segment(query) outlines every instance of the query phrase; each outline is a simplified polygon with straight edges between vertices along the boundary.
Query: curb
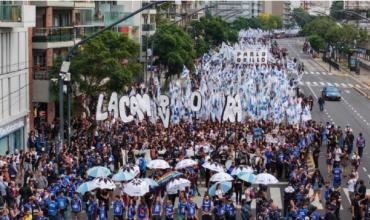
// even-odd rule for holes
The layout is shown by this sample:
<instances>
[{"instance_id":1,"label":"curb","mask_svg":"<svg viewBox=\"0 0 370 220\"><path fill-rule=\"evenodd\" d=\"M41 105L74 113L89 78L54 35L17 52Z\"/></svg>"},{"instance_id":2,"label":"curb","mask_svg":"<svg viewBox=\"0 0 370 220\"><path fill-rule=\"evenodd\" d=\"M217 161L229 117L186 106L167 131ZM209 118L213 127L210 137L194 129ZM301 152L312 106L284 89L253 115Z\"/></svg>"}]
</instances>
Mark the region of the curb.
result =
<instances>
[{"instance_id":1,"label":"curb","mask_svg":"<svg viewBox=\"0 0 370 220\"><path fill-rule=\"evenodd\" d=\"M352 88L354 89L359 93L365 97L370 101L370 96L360 89L355 87Z\"/></svg>"},{"instance_id":2,"label":"curb","mask_svg":"<svg viewBox=\"0 0 370 220\"><path fill-rule=\"evenodd\" d=\"M329 70L320 63L317 61L315 60L317 59L313 59L314 62L326 71L331 72ZM344 74L332 73L332 75L337 76L339 76L344 77L348 75Z\"/></svg>"}]
</instances>

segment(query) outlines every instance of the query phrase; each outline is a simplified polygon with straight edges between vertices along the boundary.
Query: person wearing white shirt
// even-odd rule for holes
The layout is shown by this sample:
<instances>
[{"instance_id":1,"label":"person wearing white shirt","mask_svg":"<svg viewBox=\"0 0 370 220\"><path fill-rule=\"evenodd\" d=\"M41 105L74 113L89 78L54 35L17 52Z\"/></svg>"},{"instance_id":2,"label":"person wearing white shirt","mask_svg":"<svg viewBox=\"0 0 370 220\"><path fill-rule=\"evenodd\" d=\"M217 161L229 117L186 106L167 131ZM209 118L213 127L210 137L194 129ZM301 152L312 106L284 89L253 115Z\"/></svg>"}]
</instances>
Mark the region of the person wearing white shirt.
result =
<instances>
[{"instance_id":1,"label":"person wearing white shirt","mask_svg":"<svg viewBox=\"0 0 370 220\"><path fill-rule=\"evenodd\" d=\"M334 167L339 167L339 166L341 159L342 153L343 155L341 148L338 146L336 146L334 153Z\"/></svg>"},{"instance_id":2,"label":"person wearing white shirt","mask_svg":"<svg viewBox=\"0 0 370 220\"><path fill-rule=\"evenodd\" d=\"M351 173L350 178L347 183L348 187L349 196L352 201L355 191L355 186L357 182L357 178L352 174Z\"/></svg>"}]
</instances>

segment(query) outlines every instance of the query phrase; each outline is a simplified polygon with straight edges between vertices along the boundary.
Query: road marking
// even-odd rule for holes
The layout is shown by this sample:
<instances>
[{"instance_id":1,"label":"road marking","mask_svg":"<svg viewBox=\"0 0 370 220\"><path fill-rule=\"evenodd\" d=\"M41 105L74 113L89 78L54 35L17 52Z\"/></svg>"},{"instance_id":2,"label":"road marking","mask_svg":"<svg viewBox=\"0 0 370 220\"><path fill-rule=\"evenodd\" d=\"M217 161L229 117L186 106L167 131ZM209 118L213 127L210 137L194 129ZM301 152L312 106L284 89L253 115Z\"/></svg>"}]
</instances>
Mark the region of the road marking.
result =
<instances>
[{"instance_id":1,"label":"road marking","mask_svg":"<svg viewBox=\"0 0 370 220\"><path fill-rule=\"evenodd\" d=\"M309 87L311 84L311 82L306 82L306 83Z\"/></svg>"},{"instance_id":2,"label":"road marking","mask_svg":"<svg viewBox=\"0 0 370 220\"><path fill-rule=\"evenodd\" d=\"M330 76L334 74L330 72L328 72L328 76L329 74Z\"/></svg>"},{"instance_id":3,"label":"road marking","mask_svg":"<svg viewBox=\"0 0 370 220\"><path fill-rule=\"evenodd\" d=\"M326 72L322 72L322 75L327 75L327 73Z\"/></svg>"},{"instance_id":4,"label":"road marking","mask_svg":"<svg viewBox=\"0 0 370 220\"><path fill-rule=\"evenodd\" d=\"M305 84L301 81L300 80L298 84L300 85L304 85Z\"/></svg>"},{"instance_id":5,"label":"road marking","mask_svg":"<svg viewBox=\"0 0 370 220\"><path fill-rule=\"evenodd\" d=\"M328 86L332 86L334 85L329 82L327 82Z\"/></svg>"},{"instance_id":6,"label":"road marking","mask_svg":"<svg viewBox=\"0 0 370 220\"><path fill-rule=\"evenodd\" d=\"M338 83L334 83L335 86L339 87L340 85Z\"/></svg>"},{"instance_id":7,"label":"road marking","mask_svg":"<svg viewBox=\"0 0 370 220\"><path fill-rule=\"evenodd\" d=\"M363 88L358 84L354 85L358 88Z\"/></svg>"},{"instance_id":8,"label":"road marking","mask_svg":"<svg viewBox=\"0 0 370 220\"><path fill-rule=\"evenodd\" d=\"M346 93L349 94L350 94L350 91L349 90L345 90Z\"/></svg>"},{"instance_id":9,"label":"road marking","mask_svg":"<svg viewBox=\"0 0 370 220\"><path fill-rule=\"evenodd\" d=\"M315 99L319 99L318 98L313 90L309 85L308 87L310 91L311 91L315 98ZM326 112L326 109L325 110Z\"/></svg>"},{"instance_id":10,"label":"road marking","mask_svg":"<svg viewBox=\"0 0 370 220\"><path fill-rule=\"evenodd\" d=\"M347 84L351 87L354 87L353 84L349 83Z\"/></svg>"},{"instance_id":11,"label":"road marking","mask_svg":"<svg viewBox=\"0 0 370 220\"><path fill-rule=\"evenodd\" d=\"M315 72L316 75L320 75L320 72Z\"/></svg>"},{"instance_id":12,"label":"road marking","mask_svg":"<svg viewBox=\"0 0 370 220\"><path fill-rule=\"evenodd\" d=\"M323 82L319 82L320 84L324 86L326 84Z\"/></svg>"},{"instance_id":13,"label":"road marking","mask_svg":"<svg viewBox=\"0 0 370 220\"><path fill-rule=\"evenodd\" d=\"M280 188L272 187L270 189L270 196L271 198L277 206L281 209L282 207L282 200L281 195Z\"/></svg>"},{"instance_id":14,"label":"road marking","mask_svg":"<svg viewBox=\"0 0 370 220\"><path fill-rule=\"evenodd\" d=\"M345 83L341 83L341 85L345 88L347 88L347 85Z\"/></svg>"},{"instance_id":15,"label":"road marking","mask_svg":"<svg viewBox=\"0 0 370 220\"><path fill-rule=\"evenodd\" d=\"M363 168L364 172L367 172L367 170L364 166Z\"/></svg>"},{"instance_id":16,"label":"road marking","mask_svg":"<svg viewBox=\"0 0 370 220\"><path fill-rule=\"evenodd\" d=\"M316 82L312 82L313 85L316 86L319 84Z\"/></svg>"}]
</instances>

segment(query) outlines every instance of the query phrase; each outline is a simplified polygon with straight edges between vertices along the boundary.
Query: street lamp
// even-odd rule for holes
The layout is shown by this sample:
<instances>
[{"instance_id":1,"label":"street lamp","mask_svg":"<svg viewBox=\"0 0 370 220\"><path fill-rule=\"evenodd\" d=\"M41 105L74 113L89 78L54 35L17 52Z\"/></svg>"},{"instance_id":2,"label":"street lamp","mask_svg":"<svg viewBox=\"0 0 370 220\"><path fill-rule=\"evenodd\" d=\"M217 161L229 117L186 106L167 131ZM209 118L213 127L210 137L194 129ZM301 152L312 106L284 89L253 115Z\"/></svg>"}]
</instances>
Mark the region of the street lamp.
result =
<instances>
[{"instance_id":1,"label":"street lamp","mask_svg":"<svg viewBox=\"0 0 370 220\"><path fill-rule=\"evenodd\" d=\"M60 143L56 150L58 155L60 148L64 147L64 112L63 89L65 81L69 85L69 89L67 90L68 96L68 115L70 118L71 107L70 102L71 96L70 75L69 70L70 64L70 60L76 50L82 45L91 40L95 38L102 33L108 30L122 22L147 9L153 6L163 3L167 1L156 1L146 5L141 8L122 18L100 30L90 35L83 39L72 47L68 52L69 53L65 56L60 70L59 79L59 124L59 133ZM71 128L70 121L68 121L68 137L70 137L70 132ZM68 144L70 144L70 138L68 138Z\"/></svg>"}]
</instances>

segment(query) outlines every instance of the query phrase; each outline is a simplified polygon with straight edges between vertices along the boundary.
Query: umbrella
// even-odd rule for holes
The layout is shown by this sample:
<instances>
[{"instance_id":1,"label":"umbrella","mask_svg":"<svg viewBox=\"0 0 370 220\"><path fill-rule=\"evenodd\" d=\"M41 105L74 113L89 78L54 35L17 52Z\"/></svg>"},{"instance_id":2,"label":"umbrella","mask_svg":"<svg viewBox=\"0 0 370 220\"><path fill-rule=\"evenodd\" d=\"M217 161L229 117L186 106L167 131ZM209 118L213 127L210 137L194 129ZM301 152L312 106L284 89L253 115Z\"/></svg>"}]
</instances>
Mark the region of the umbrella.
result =
<instances>
[{"instance_id":1,"label":"umbrella","mask_svg":"<svg viewBox=\"0 0 370 220\"><path fill-rule=\"evenodd\" d=\"M248 173L252 173L254 172L252 168L250 167L238 167L234 169L233 170L231 173L232 176L238 176L239 173L244 173L242 172Z\"/></svg>"},{"instance_id":2,"label":"umbrella","mask_svg":"<svg viewBox=\"0 0 370 220\"><path fill-rule=\"evenodd\" d=\"M183 175L182 173L175 171L171 171L169 172L168 172L163 175L159 178L158 178L157 182L159 185L163 185L165 184L171 180L175 178L177 178Z\"/></svg>"},{"instance_id":3,"label":"umbrella","mask_svg":"<svg viewBox=\"0 0 370 220\"><path fill-rule=\"evenodd\" d=\"M148 168L153 169L166 169L171 168L169 164L164 160L160 159L157 159L150 161L147 166Z\"/></svg>"},{"instance_id":4,"label":"umbrella","mask_svg":"<svg viewBox=\"0 0 370 220\"><path fill-rule=\"evenodd\" d=\"M177 179L173 180L167 184L166 189L167 191L171 191L171 192L180 190L184 190L186 187L190 187L191 183L189 180L182 178Z\"/></svg>"},{"instance_id":5,"label":"umbrella","mask_svg":"<svg viewBox=\"0 0 370 220\"><path fill-rule=\"evenodd\" d=\"M116 188L116 186L114 182L110 179L106 178L95 178L95 179L91 181L91 184L96 187L94 188L107 189L112 190Z\"/></svg>"},{"instance_id":6,"label":"umbrella","mask_svg":"<svg viewBox=\"0 0 370 220\"><path fill-rule=\"evenodd\" d=\"M112 180L120 182L121 181L129 181L135 178L135 176L134 172L130 172L125 170L120 170L119 172L113 175Z\"/></svg>"},{"instance_id":7,"label":"umbrella","mask_svg":"<svg viewBox=\"0 0 370 220\"><path fill-rule=\"evenodd\" d=\"M140 174L140 169L138 165L133 165L129 164L131 165L127 165L120 168L120 171L124 171L128 172L133 173L135 177Z\"/></svg>"},{"instance_id":8,"label":"umbrella","mask_svg":"<svg viewBox=\"0 0 370 220\"><path fill-rule=\"evenodd\" d=\"M216 183L211 186L208 191L210 196L215 196L216 194L217 185L221 184L221 191L224 193L228 192L232 187L232 183L230 182L219 182L221 183Z\"/></svg>"},{"instance_id":9,"label":"umbrella","mask_svg":"<svg viewBox=\"0 0 370 220\"><path fill-rule=\"evenodd\" d=\"M256 174L255 182L253 183L258 184L264 184L262 185L274 184L278 183L278 179L274 176L268 173L261 173L257 175Z\"/></svg>"},{"instance_id":10,"label":"umbrella","mask_svg":"<svg viewBox=\"0 0 370 220\"><path fill-rule=\"evenodd\" d=\"M184 159L177 163L175 169L177 170L184 169L188 167L191 167L198 164L197 162L191 159Z\"/></svg>"},{"instance_id":11,"label":"umbrella","mask_svg":"<svg viewBox=\"0 0 370 220\"><path fill-rule=\"evenodd\" d=\"M159 184L154 180L150 178L145 178L141 179L144 180L150 187L154 188L159 186Z\"/></svg>"},{"instance_id":12,"label":"umbrella","mask_svg":"<svg viewBox=\"0 0 370 220\"><path fill-rule=\"evenodd\" d=\"M218 163L214 162L207 162L203 164L203 167L210 170L217 172L225 172L224 168L223 167L223 166Z\"/></svg>"},{"instance_id":13,"label":"umbrella","mask_svg":"<svg viewBox=\"0 0 370 220\"><path fill-rule=\"evenodd\" d=\"M232 181L233 179L233 177L229 174L224 172L221 172L214 174L210 179L211 182L223 182Z\"/></svg>"},{"instance_id":14,"label":"umbrella","mask_svg":"<svg viewBox=\"0 0 370 220\"><path fill-rule=\"evenodd\" d=\"M238 174L237 177L242 180L250 183L254 183L256 177L257 176L252 173L248 172L242 172Z\"/></svg>"},{"instance_id":15,"label":"umbrella","mask_svg":"<svg viewBox=\"0 0 370 220\"><path fill-rule=\"evenodd\" d=\"M81 183L83 184L79 185L76 191L77 192L81 194L82 195L84 195L86 192L91 191L95 189L96 189L96 187L92 185L91 181L87 181L89 182Z\"/></svg>"},{"instance_id":16,"label":"umbrella","mask_svg":"<svg viewBox=\"0 0 370 220\"><path fill-rule=\"evenodd\" d=\"M111 175L111 171L107 168L102 166L96 166L92 168L91 168L87 171L87 175L93 177L109 177L107 176Z\"/></svg>"},{"instance_id":17,"label":"umbrella","mask_svg":"<svg viewBox=\"0 0 370 220\"><path fill-rule=\"evenodd\" d=\"M130 196L133 196L138 197L143 196L147 193L149 192L149 184L146 182L144 180L135 178L124 186L123 191L125 193Z\"/></svg>"}]
</instances>

